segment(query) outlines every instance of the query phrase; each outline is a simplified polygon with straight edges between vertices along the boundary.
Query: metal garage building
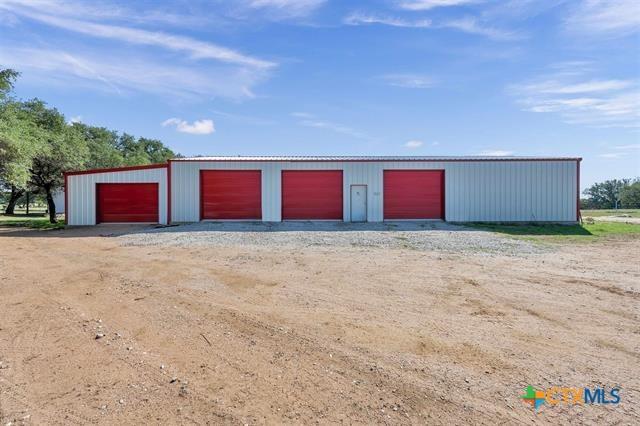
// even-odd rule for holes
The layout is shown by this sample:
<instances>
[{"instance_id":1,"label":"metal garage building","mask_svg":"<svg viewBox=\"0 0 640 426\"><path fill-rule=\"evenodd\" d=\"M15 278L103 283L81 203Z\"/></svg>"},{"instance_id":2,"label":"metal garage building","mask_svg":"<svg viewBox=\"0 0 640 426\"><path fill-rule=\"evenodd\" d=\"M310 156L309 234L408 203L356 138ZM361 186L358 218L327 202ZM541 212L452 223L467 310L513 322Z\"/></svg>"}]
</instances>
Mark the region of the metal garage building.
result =
<instances>
[{"instance_id":1,"label":"metal garage building","mask_svg":"<svg viewBox=\"0 0 640 426\"><path fill-rule=\"evenodd\" d=\"M486 157L196 157L170 160L167 164L74 172L65 173L67 222L72 225L91 225L104 222L148 222L165 224L171 222L194 222L202 220L256 220L261 221L304 220L339 220L349 222L365 221L438 219L455 222L477 221L498 222L574 222L578 220L580 158Z\"/></svg>"}]
</instances>

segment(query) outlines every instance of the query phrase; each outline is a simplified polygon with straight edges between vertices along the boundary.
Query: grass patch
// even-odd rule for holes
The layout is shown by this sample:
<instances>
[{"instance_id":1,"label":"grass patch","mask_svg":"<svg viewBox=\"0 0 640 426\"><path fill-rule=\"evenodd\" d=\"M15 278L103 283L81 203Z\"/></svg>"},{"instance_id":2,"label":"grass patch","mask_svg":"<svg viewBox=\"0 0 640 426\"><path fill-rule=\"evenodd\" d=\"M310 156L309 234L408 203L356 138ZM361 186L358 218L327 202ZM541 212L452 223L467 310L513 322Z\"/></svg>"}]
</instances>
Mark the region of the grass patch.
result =
<instances>
[{"instance_id":1,"label":"grass patch","mask_svg":"<svg viewBox=\"0 0 640 426\"><path fill-rule=\"evenodd\" d=\"M582 217L599 217L606 216L629 217L640 218L640 209L620 209L616 210L612 209L603 209L601 210L581 210Z\"/></svg>"},{"instance_id":2,"label":"grass patch","mask_svg":"<svg viewBox=\"0 0 640 426\"><path fill-rule=\"evenodd\" d=\"M63 229L65 226L64 220L60 218L59 219L58 223L51 224L48 217L38 214L31 214L27 216L26 214L6 215L2 214L0 217L0 227L22 227L45 230L58 229Z\"/></svg>"},{"instance_id":3,"label":"grass patch","mask_svg":"<svg viewBox=\"0 0 640 426\"><path fill-rule=\"evenodd\" d=\"M543 224L512 224L510 225L502 224L475 223L466 225L468 226L525 239L537 241L568 242L586 242L595 241L602 238L612 237L616 236L633 235L640 236L640 225L618 222L596 222L591 224L575 225Z\"/></svg>"}]
</instances>

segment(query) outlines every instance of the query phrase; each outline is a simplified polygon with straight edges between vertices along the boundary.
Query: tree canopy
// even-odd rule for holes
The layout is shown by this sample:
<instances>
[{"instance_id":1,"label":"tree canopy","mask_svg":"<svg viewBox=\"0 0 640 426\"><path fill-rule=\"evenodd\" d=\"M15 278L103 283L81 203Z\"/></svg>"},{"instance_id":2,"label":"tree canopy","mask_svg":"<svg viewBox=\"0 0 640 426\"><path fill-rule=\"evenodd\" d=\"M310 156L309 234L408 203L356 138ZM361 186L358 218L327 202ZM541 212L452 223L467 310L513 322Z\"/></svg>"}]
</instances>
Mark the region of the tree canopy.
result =
<instances>
[{"instance_id":1,"label":"tree canopy","mask_svg":"<svg viewBox=\"0 0 640 426\"><path fill-rule=\"evenodd\" d=\"M597 183L584 190L583 194L589 197L582 200L583 207L593 209L637 208L640 208L640 179L633 180L629 179L615 179Z\"/></svg>"},{"instance_id":2,"label":"tree canopy","mask_svg":"<svg viewBox=\"0 0 640 426\"><path fill-rule=\"evenodd\" d=\"M42 194L48 201L51 221L55 221L55 209L52 194L63 186L63 171L78 170L158 163L163 163L177 155L159 140L141 137L137 138L129 134L81 123L68 123L62 113L38 99L18 100L12 96L13 85L20 73L10 69L0 69L0 188L8 189L11 193L6 213L12 213L16 201L27 190Z\"/></svg>"}]
</instances>

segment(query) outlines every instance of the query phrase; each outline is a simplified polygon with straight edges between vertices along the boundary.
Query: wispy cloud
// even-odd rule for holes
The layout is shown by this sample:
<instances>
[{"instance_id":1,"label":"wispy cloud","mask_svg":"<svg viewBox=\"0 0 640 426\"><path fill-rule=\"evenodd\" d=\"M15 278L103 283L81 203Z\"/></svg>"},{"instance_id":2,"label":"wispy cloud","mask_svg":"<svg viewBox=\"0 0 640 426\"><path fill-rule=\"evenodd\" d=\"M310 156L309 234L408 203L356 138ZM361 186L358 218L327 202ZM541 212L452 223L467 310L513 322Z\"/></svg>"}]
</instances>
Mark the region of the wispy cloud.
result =
<instances>
[{"instance_id":1,"label":"wispy cloud","mask_svg":"<svg viewBox=\"0 0 640 426\"><path fill-rule=\"evenodd\" d=\"M72 124L75 123L81 123L82 121L82 116L80 115L75 115L77 116L72 116L68 121L68 123Z\"/></svg>"},{"instance_id":2,"label":"wispy cloud","mask_svg":"<svg viewBox=\"0 0 640 426\"><path fill-rule=\"evenodd\" d=\"M435 84L433 78L427 75L417 74L391 74L380 77L387 83L392 86L415 89L425 89L432 88Z\"/></svg>"},{"instance_id":3,"label":"wispy cloud","mask_svg":"<svg viewBox=\"0 0 640 426\"><path fill-rule=\"evenodd\" d=\"M56 84L105 90L119 94L134 92L144 92L188 98L219 97L238 99L254 97L252 87L267 78L277 63L248 55L237 50L188 36L139 28L139 25L169 21L175 16L157 9L146 10L142 13L133 13L128 3L112 2L81 2L74 0L0 0L0 14L9 14L23 21L32 21L79 35L73 43L54 44L57 40L22 38L7 42L0 51L0 60L4 64L25 71L23 78ZM90 40L96 38L108 40L97 52Z\"/></svg>"},{"instance_id":4,"label":"wispy cloud","mask_svg":"<svg viewBox=\"0 0 640 426\"><path fill-rule=\"evenodd\" d=\"M624 36L640 30L640 3L636 0L583 0L576 5L565 21L566 29L571 32L577 32L587 36L599 35L618 36Z\"/></svg>"},{"instance_id":5,"label":"wispy cloud","mask_svg":"<svg viewBox=\"0 0 640 426\"><path fill-rule=\"evenodd\" d=\"M407 141L404 145L405 148L414 149L420 148L423 144L424 146L424 142L415 140L410 140L412 141Z\"/></svg>"},{"instance_id":6,"label":"wispy cloud","mask_svg":"<svg viewBox=\"0 0 640 426\"><path fill-rule=\"evenodd\" d=\"M611 159L622 158L623 154L621 153L604 153L604 154L597 155L602 158Z\"/></svg>"},{"instance_id":7,"label":"wispy cloud","mask_svg":"<svg viewBox=\"0 0 640 426\"><path fill-rule=\"evenodd\" d=\"M88 36L116 40L129 44L150 45L169 50L185 52L193 59L211 59L227 63L262 68L275 67L275 63L245 55L237 51L211 43L183 36L128 27L113 25L102 24L38 13L17 7L11 10L15 13L46 24Z\"/></svg>"},{"instance_id":8,"label":"wispy cloud","mask_svg":"<svg viewBox=\"0 0 640 426\"><path fill-rule=\"evenodd\" d=\"M245 7L262 11L268 13L272 17L285 19L294 18L305 17L309 15L325 4L328 0L244 0L239 2Z\"/></svg>"},{"instance_id":9,"label":"wispy cloud","mask_svg":"<svg viewBox=\"0 0 640 426\"><path fill-rule=\"evenodd\" d=\"M439 22L435 22L430 19L407 19L393 16L358 12L359 13L353 13L344 18L343 23L347 25L357 26L364 25L383 25L401 28L432 29L452 29L471 34L483 36L492 39L502 41L517 40L524 37L519 33L490 26L478 19L473 17L467 17Z\"/></svg>"},{"instance_id":10,"label":"wispy cloud","mask_svg":"<svg viewBox=\"0 0 640 426\"><path fill-rule=\"evenodd\" d=\"M213 17L196 16L192 14L170 12L161 8L147 8L142 12L133 8L137 2L126 2L127 6L120 2L107 1L91 2L80 0L0 0L0 11L4 10L9 13L18 13L27 11L62 17L73 17L90 21L116 20L130 23L145 24L158 24L185 27L186 26L201 25L205 23L211 24Z\"/></svg>"},{"instance_id":11,"label":"wispy cloud","mask_svg":"<svg viewBox=\"0 0 640 426\"><path fill-rule=\"evenodd\" d=\"M518 98L518 102L528 111L540 113L555 113L560 115L566 123L583 124L599 127L640 127L640 83L636 80L604 79L593 78L586 74L591 73L585 69L569 73L561 72L548 74L526 83L511 86L507 89L511 94Z\"/></svg>"},{"instance_id":12,"label":"wispy cloud","mask_svg":"<svg viewBox=\"0 0 640 426\"><path fill-rule=\"evenodd\" d=\"M461 6L480 2L483 0L403 0L398 3L398 6L403 9L416 11L429 10L434 8L443 7Z\"/></svg>"},{"instance_id":13,"label":"wispy cloud","mask_svg":"<svg viewBox=\"0 0 640 426\"><path fill-rule=\"evenodd\" d=\"M396 17L359 13L352 13L346 17L343 21L345 24L354 26L361 25L367 25L376 24L404 28L427 28L431 27L432 23L430 19L412 20L408 20Z\"/></svg>"},{"instance_id":14,"label":"wispy cloud","mask_svg":"<svg viewBox=\"0 0 640 426\"><path fill-rule=\"evenodd\" d=\"M599 157L608 159L629 158L638 158L640 148L640 144L626 144L624 145L616 145L609 147L614 151L612 152L604 153L599 155Z\"/></svg>"},{"instance_id":15,"label":"wispy cloud","mask_svg":"<svg viewBox=\"0 0 640 426\"><path fill-rule=\"evenodd\" d=\"M447 21L440 25L441 28L449 28L458 30L466 33L484 36L491 39L505 41L523 39L522 35L515 32L492 27L473 17L465 17L463 18Z\"/></svg>"},{"instance_id":16,"label":"wispy cloud","mask_svg":"<svg viewBox=\"0 0 640 426\"><path fill-rule=\"evenodd\" d=\"M208 119L197 120L192 123L186 121L179 118L172 118L165 120L162 124L163 127L171 126L175 127L178 132L197 135L205 135L210 134L215 132L214 122L212 120Z\"/></svg>"},{"instance_id":17,"label":"wispy cloud","mask_svg":"<svg viewBox=\"0 0 640 426\"><path fill-rule=\"evenodd\" d=\"M253 98L252 87L265 78L262 73L251 72L227 66L201 68L171 65L143 57L125 57L105 50L97 54L73 53L63 50L55 50L39 48L0 48L0 63L23 71L22 77L25 81L32 80L47 84L56 84L74 88L90 88L122 95L126 93L144 92L188 99L198 99L204 97L221 97L233 99Z\"/></svg>"},{"instance_id":18,"label":"wispy cloud","mask_svg":"<svg viewBox=\"0 0 640 426\"><path fill-rule=\"evenodd\" d=\"M290 115L298 119L298 124L302 126L324 129L337 133L353 137L358 139L371 140L372 138L361 132L345 125L321 119L313 114L302 112L294 112Z\"/></svg>"},{"instance_id":19,"label":"wispy cloud","mask_svg":"<svg viewBox=\"0 0 640 426\"><path fill-rule=\"evenodd\" d=\"M503 150L497 149L499 150L485 150L478 153L475 155L493 157L498 157L511 156L515 153L512 151L507 150Z\"/></svg>"},{"instance_id":20,"label":"wispy cloud","mask_svg":"<svg viewBox=\"0 0 640 426\"><path fill-rule=\"evenodd\" d=\"M621 150L630 150L628 151L635 150L640 150L640 144L630 144L626 145L619 145L613 146L614 149Z\"/></svg>"},{"instance_id":21,"label":"wispy cloud","mask_svg":"<svg viewBox=\"0 0 640 426\"><path fill-rule=\"evenodd\" d=\"M424 143L423 141L415 140L411 140L409 141L408 141L404 144L405 148L412 149L416 149L421 147L425 144Z\"/></svg>"}]
</instances>

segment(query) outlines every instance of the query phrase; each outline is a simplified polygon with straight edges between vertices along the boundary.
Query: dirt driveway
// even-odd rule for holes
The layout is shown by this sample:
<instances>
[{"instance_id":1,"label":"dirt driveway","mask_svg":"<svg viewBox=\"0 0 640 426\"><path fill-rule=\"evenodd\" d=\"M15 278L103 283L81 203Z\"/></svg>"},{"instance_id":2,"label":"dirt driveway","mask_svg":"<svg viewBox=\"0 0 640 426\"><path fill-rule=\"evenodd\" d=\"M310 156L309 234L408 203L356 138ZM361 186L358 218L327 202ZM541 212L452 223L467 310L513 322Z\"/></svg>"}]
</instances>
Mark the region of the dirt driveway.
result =
<instances>
[{"instance_id":1,"label":"dirt driveway","mask_svg":"<svg viewBox=\"0 0 640 426\"><path fill-rule=\"evenodd\" d=\"M627 237L590 244L540 246L486 234L509 249L487 250L413 243L438 236L438 230L369 230L371 239L382 233L395 244L359 244L338 233L321 236L322 244L264 243L263 238L285 238L265 232L247 238L199 230L199 243L191 243L188 236L144 229L96 227L47 232L0 229L0 424L172 423L247 424L366 423L415 424L595 422L617 424L640 423L640 262L640 239ZM519 398L528 384L540 388L555 386L620 386L622 401L620 405L543 406L537 414ZM446 230L452 239L466 237L455 230Z\"/></svg>"}]
</instances>

